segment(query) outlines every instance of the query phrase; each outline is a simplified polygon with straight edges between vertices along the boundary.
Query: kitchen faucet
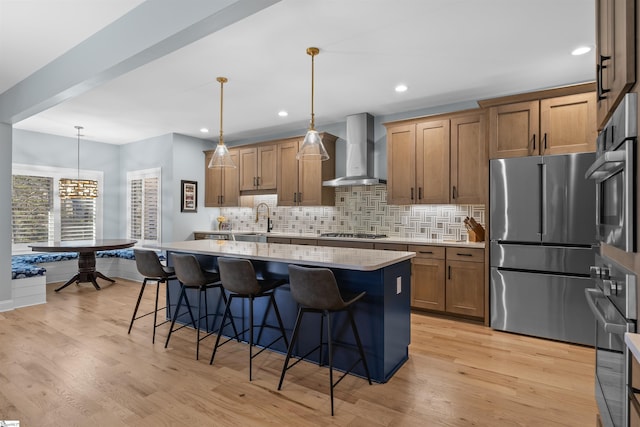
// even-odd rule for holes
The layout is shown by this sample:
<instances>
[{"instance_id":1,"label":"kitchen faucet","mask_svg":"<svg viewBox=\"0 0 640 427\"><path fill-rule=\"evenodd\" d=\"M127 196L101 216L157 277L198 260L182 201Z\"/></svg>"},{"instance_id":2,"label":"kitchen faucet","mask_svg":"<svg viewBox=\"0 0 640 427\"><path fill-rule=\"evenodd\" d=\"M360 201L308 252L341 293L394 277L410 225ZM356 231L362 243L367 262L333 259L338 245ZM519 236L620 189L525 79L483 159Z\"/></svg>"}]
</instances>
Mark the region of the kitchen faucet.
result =
<instances>
[{"instance_id":1,"label":"kitchen faucet","mask_svg":"<svg viewBox=\"0 0 640 427\"><path fill-rule=\"evenodd\" d=\"M263 202L260 202L256 207L256 217L255 222L257 223L259 220L259 211L261 206L265 206L267 210L267 232L269 232L272 230L273 226L272 222L270 218L270 209L267 203Z\"/></svg>"}]
</instances>

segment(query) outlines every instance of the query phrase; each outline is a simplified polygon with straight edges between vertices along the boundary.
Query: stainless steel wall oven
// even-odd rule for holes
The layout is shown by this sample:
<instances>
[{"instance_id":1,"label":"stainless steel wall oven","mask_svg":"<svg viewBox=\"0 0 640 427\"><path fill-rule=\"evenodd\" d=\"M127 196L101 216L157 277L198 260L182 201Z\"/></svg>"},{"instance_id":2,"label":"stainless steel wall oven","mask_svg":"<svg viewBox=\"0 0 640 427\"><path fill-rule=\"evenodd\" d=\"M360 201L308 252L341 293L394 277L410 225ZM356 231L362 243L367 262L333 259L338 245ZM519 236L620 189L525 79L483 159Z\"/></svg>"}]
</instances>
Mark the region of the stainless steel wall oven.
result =
<instances>
[{"instance_id":1,"label":"stainless steel wall oven","mask_svg":"<svg viewBox=\"0 0 640 427\"><path fill-rule=\"evenodd\" d=\"M637 96L634 92L626 95L624 99L598 137L596 160L587 171L586 176L596 180L597 187L596 198L596 228L597 238L600 242L608 244L629 252L636 252L635 221L636 203L635 199L636 189L636 167L637 111Z\"/></svg>"},{"instance_id":2,"label":"stainless steel wall oven","mask_svg":"<svg viewBox=\"0 0 640 427\"><path fill-rule=\"evenodd\" d=\"M587 301L596 319L595 336L596 359L595 364L595 395L603 425L607 427L627 427L629 423L629 401L627 395L627 388L630 383L630 355L624 341L624 333L636 331L637 314L636 299L637 287L635 274L603 256L597 255L595 265L591 267L591 274L595 287L585 290Z\"/></svg>"}]
</instances>

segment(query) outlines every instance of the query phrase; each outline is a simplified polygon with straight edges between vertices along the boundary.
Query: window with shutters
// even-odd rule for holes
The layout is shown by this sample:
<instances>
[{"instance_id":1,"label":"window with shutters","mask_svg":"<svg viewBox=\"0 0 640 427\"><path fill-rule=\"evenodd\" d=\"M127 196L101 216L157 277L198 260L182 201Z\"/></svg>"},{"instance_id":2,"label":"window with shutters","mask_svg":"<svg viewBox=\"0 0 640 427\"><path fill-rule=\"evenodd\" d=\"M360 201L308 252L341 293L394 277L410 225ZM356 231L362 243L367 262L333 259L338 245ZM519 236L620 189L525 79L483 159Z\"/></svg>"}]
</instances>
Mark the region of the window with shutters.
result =
<instances>
[{"instance_id":1,"label":"window with shutters","mask_svg":"<svg viewBox=\"0 0 640 427\"><path fill-rule=\"evenodd\" d=\"M60 179L69 178L77 179L78 171L73 169L16 164L12 168L12 253L30 252L29 243L59 240L90 240L102 238L102 228L101 201L100 197L83 199L60 199L58 183ZM98 186L98 195L101 195L103 174L99 171L81 171L82 179L94 180Z\"/></svg>"},{"instance_id":2,"label":"window with shutters","mask_svg":"<svg viewBox=\"0 0 640 427\"><path fill-rule=\"evenodd\" d=\"M161 214L161 204L160 200L161 190L161 172L160 168L154 168L145 170L133 171L127 173L127 234L128 238L137 240L139 244L156 244L160 243L161 230L160 224Z\"/></svg>"}]
</instances>

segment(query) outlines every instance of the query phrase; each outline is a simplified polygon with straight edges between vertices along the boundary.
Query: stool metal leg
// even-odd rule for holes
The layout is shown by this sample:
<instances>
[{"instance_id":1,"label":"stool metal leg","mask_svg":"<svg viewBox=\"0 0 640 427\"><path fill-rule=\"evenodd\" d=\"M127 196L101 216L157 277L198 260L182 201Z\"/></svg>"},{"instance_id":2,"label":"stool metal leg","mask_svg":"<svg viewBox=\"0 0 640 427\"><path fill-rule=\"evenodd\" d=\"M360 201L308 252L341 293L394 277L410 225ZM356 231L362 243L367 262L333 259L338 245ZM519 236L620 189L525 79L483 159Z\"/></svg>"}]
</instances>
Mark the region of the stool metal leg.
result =
<instances>
[{"instance_id":1,"label":"stool metal leg","mask_svg":"<svg viewBox=\"0 0 640 427\"><path fill-rule=\"evenodd\" d=\"M329 367L330 388L331 410L331 415L334 416L334 397L333 366L333 358L332 337L331 320L331 316L329 312L325 311L327 322L327 339L328 345Z\"/></svg>"},{"instance_id":2,"label":"stool metal leg","mask_svg":"<svg viewBox=\"0 0 640 427\"><path fill-rule=\"evenodd\" d=\"M136 315L143 295L146 284L148 279L144 278L139 295L137 301L133 314L128 331L128 334L130 334L133 324L136 319Z\"/></svg>"},{"instance_id":3,"label":"stool metal leg","mask_svg":"<svg viewBox=\"0 0 640 427\"><path fill-rule=\"evenodd\" d=\"M293 332L291 340L289 344L288 349L278 385L278 390L281 390L282 385L285 375L285 374L289 367L289 363L292 353L294 347L297 340L304 311L302 308L299 308Z\"/></svg>"},{"instance_id":4,"label":"stool metal leg","mask_svg":"<svg viewBox=\"0 0 640 427\"><path fill-rule=\"evenodd\" d=\"M199 354L200 332L200 326L202 318L201 315L201 304L202 288L198 290L198 294L197 305L198 303L197 312L197 324L196 328L197 330L196 351L196 360L200 359L199 358ZM206 293L205 295L205 304L206 302Z\"/></svg>"},{"instance_id":5,"label":"stool metal leg","mask_svg":"<svg viewBox=\"0 0 640 427\"><path fill-rule=\"evenodd\" d=\"M154 310L153 322L153 326L152 343L155 343L155 335L157 323L158 301L160 284L164 281L162 280L158 281L157 281Z\"/></svg>"},{"instance_id":6,"label":"stool metal leg","mask_svg":"<svg viewBox=\"0 0 640 427\"><path fill-rule=\"evenodd\" d=\"M230 315L230 306L233 299L233 295L230 295L225 306L225 310L223 315L222 322L220 328L221 330L224 326L225 322L228 315ZM210 361L210 364L213 364L214 359L217 351L217 349L219 346L220 339L222 335L220 330L217 336ZM235 326L234 329L235 331ZM237 334L236 337L237 339Z\"/></svg>"},{"instance_id":7,"label":"stool metal leg","mask_svg":"<svg viewBox=\"0 0 640 427\"><path fill-rule=\"evenodd\" d=\"M172 333L174 329L175 323L178 317L178 313L182 305L183 298L185 301L194 327L195 329L196 325L186 293L186 288L183 286L181 286L181 290L179 298L173 318L171 324L169 332L164 347L167 348Z\"/></svg>"},{"instance_id":8,"label":"stool metal leg","mask_svg":"<svg viewBox=\"0 0 640 427\"><path fill-rule=\"evenodd\" d=\"M367 377L370 386L372 383L369 371L364 352L363 347L359 335L354 319L351 306L349 306L347 310L348 316L349 317L354 336L356 340L357 345L360 355Z\"/></svg>"},{"instance_id":9,"label":"stool metal leg","mask_svg":"<svg viewBox=\"0 0 640 427\"><path fill-rule=\"evenodd\" d=\"M253 345L253 331L254 327L253 326L254 318L253 313L254 315L254 297L250 295L249 300L249 357L249 368L250 366L249 380L252 381L252 363L253 357L252 353Z\"/></svg>"}]
</instances>

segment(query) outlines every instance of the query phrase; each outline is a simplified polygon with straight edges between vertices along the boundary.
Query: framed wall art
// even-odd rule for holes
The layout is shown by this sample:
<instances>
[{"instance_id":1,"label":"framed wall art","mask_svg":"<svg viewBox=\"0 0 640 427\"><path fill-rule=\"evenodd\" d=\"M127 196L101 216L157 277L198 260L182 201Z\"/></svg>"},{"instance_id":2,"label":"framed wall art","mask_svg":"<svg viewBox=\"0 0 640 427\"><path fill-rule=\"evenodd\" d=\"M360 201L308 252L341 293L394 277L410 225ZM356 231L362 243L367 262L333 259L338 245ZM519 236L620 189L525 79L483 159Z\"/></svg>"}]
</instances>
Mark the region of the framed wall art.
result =
<instances>
[{"instance_id":1,"label":"framed wall art","mask_svg":"<svg viewBox=\"0 0 640 427\"><path fill-rule=\"evenodd\" d=\"M181 180L181 212L197 212L197 181Z\"/></svg>"}]
</instances>

